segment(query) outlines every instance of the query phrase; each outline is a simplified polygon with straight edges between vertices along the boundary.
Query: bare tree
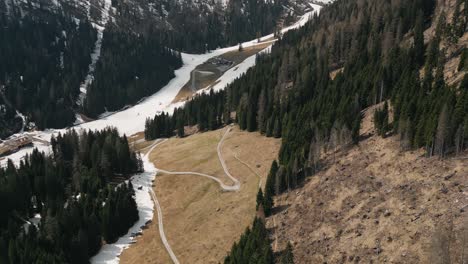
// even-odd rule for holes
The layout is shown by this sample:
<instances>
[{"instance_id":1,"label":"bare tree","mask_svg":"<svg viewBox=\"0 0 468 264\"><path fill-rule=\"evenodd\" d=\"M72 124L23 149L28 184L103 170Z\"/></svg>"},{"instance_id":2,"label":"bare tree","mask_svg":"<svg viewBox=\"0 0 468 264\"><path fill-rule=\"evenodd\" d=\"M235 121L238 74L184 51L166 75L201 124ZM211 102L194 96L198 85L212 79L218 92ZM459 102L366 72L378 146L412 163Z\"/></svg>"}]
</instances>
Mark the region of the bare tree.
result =
<instances>
[{"instance_id":1,"label":"bare tree","mask_svg":"<svg viewBox=\"0 0 468 264\"><path fill-rule=\"evenodd\" d=\"M446 141L449 129L449 119L447 106L445 103L439 117L438 123L435 140L435 151L442 157L444 157L447 142Z\"/></svg>"},{"instance_id":2,"label":"bare tree","mask_svg":"<svg viewBox=\"0 0 468 264\"><path fill-rule=\"evenodd\" d=\"M298 183L299 164L298 158L296 157L293 162L293 166L292 171L290 177L291 177L290 181L292 186L292 188L296 188ZM288 183L288 190L289 188L290 187Z\"/></svg>"},{"instance_id":3,"label":"bare tree","mask_svg":"<svg viewBox=\"0 0 468 264\"><path fill-rule=\"evenodd\" d=\"M468 218L466 215L464 218L463 228L461 234L461 264L468 264Z\"/></svg>"},{"instance_id":4,"label":"bare tree","mask_svg":"<svg viewBox=\"0 0 468 264\"><path fill-rule=\"evenodd\" d=\"M431 237L430 252L429 250L430 261L435 264L450 264L452 263L450 254L450 250L451 242L453 238L453 220L450 219L446 225L441 225L443 224L436 225L434 232Z\"/></svg>"},{"instance_id":5,"label":"bare tree","mask_svg":"<svg viewBox=\"0 0 468 264\"><path fill-rule=\"evenodd\" d=\"M352 139L351 132L346 125L343 125L343 126L339 132L339 141L340 145L344 145L343 146L347 145L352 142Z\"/></svg>"},{"instance_id":6,"label":"bare tree","mask_svg":"<svg viewBox=\"0 0 468 264\"><path fill-rule=\"evenodd\" d=\"M319 143L315 138L313 139L312 140L309 148L308 165L313 168L313 173L315 173L317 171L320 159L321 145L320 141Z\"/></svg>"},{"instance_id":7,"label":"bare tree","mask_svg":"<svg viewBox=\"0 0 468 264\"><path fill-rule=\"evenodd\" d=\"M265 118L265 110L266 106L265 89L262 89L260 94L258 103L257 120L258 126L260 130L261 133L264 133L266 129Z\"/></svg>"},{"instance_id":8,"label":"bare tree","mask_svg":"<svg viewBox=\"0 0 468 264\"><path fill-rule=\"evenodd\" d=\"M402 150L408 150L411 146L409 126L409 121L405 119L401 119L399 122L398 128L398 132L400 139L400 146Z\"/></svg>"},{"instance_id":9,"label":"bare tree","mask_svg":"<svg viewBox=\"0 0 468 264\"><path fill-rule=\"evenodd\" d=\"M285 174L285 170L284 166L281 165L278 170L275 176L275 194L278 195L281 193L282 189L283 179Z\"/></svg>"},{"instance_id":10,"label":"bare tree","mask_svg":"<svg viewBox=\"0 0 468 264\"><path fill-rule=\"evenodd\" d=\"M460 155L458 154L463 150L464 144L464 132L463 127L464 126L460 125L456 132L455 137L455 149L456 155Z\"/></svg>"},{"instance_id":11,"label":"bare tree","mask_svg":"<svg viewBox=\"0 0 468 264\"><path fill-rule=\"evenodd\" d=\"M337 122L335 122L331 130L329 142L331 149L332 147L333 155L333 162L335 162L336 154L336 150L339 144L339 126Z\"/></svg>"}]
</instances>

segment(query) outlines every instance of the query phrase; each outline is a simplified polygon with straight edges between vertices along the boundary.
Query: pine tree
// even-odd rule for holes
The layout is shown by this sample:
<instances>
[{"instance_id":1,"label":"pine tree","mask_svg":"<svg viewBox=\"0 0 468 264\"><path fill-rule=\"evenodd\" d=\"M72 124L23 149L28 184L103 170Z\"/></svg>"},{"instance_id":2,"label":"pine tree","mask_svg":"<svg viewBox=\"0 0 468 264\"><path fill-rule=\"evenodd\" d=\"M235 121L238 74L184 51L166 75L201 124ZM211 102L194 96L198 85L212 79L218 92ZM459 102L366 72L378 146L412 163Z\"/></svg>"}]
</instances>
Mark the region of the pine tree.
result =
<instances>
[{"instance_id":1,"label":"pine tree","mask_svg":"<svg viewBox=\"0 0 468 264\"><path fill-rule=\"evenodd\" d=\"M287 246L285 250L282 254L280 263L283 264L294 264L294 259L292 247L291 242L290 244L289 240Z\"/></svg>"},{"instance_id":2,"label":"pine tree","mask_svg":"<svg viewBox=\"0 0 468 264\"><path fill-rule=\"evenodd\" d=\"M417 17L416 20L416 24L414 30L414 45L415 59L417 64L421 66L424 61L424 22L423 13L419 12Z\"/></svg>"},{"instance_id":3,"label":"pine tree","mask_svg":"<svg viewBox=\"0 0 468 264\"><path fill-rule=\"evenodd\" d=\"M263 204L264 211L266 216L267 216L271 215L271 211L274 205L273 196L275 193L275 187L276 183L275 182L276 176L278 169L278 164L276 160L275 159L272 163L269 174L268 174L265 186L265 194Z\"/></svg>"},{"instance_id":4,"label":"pine tree","mask_svg":"<svg viewBox=\"0 0 468 264\"><path fill-rule=\"evenodd\" d=\"M259 208L259 206L262 206L263 207L264 202L265 202L262 190L263 189L259 188L256 199L256 210L260 209Z\"/></svg>"},{"instance_id":5,"label":"pine tree","mask_svg":"<svg viewBox=\"0 0 468 264\"><path fill-rule=\"evenodd\" d=\"M447 138L449 131L449 110L446 104L444 106L439 116L435 141L435 150L438 155L442 157L446 156L445 155L446 150L447 146Z\"/></svg>"}]
</instances>

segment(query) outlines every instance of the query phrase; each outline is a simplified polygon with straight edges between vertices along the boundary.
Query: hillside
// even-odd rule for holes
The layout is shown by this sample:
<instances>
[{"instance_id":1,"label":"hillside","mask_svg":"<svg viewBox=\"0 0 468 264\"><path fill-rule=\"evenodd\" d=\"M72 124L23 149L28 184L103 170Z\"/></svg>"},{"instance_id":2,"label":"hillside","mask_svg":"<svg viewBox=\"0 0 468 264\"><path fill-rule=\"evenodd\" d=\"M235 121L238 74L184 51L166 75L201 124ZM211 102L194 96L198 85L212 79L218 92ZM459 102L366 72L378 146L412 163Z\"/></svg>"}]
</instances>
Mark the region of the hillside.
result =
<instances>
[{"instance_id":1,"label":"hillside","mask_svg":"<svg viewBox=\"0 0 468 264\"><path fill-rule=\"evenodd\" d=\"M468 262L468 96L468 0L338 0L323 7L304 0L179 0L0 0L0 40L0 80L0 138L21 131L0 145L6 155L0 158L0 199L3 213L0 218L0 263L88 263L117 262L130 263L163 262L244 264L343 263L423 263L446 264ZM303 13L308 12L290 27L285 27Z\"/></svg>"},{"instance_id":2,"label":"hillside","mask_svg":"<svg viewBox=\"0 0 468 264\"><path fill-rule=\"evenodd\" d=\"M275 32L279 28L295 22L298 17L311 9L308 1L257 1L249 0L221 2L204 0L194 1L138 0L126 1L96 0L51 1L35 0L1 0L0 5L0 35L5 41L1 44L0 59L3 63L0 67L0 137L5 138L23 129L33 129L62 128L107 114L135 104L144 98L157 92L175 77L174 72L183 65L180 51L202 53L219 48L233 45Z\"/></svg>"},{"instance_id":3,"label":"hillside","mask_svg":"<svg viewBox=\"0 0 468 264\"><path fill-rule=\"evenodd\" d=\"M319 227L316 206L326 206L326 199L318 204L313 200L328 196L319 192L323 186L315 185L309 189L302 189L307 182L322 181L317 175L330 174L337 158L347 159L343 170L357 183L345 182L350 186L356 186L356 190L340 189L336 181L328 188L343 190L337 194L350 195L356 205L363 199L361 185L368 187L369 195L374 195L369 204L359 204L368 213L358 216L375 220L376 214L383 214L382 229L369 229L373 232L393 232L385 219L400 223L412 222L398 212L431 205L443 211L448 210L447 202L416 200L408 208L396 206L403 199L392 195L407 192L406 188L414 188L414 197L428 199L440 191L459 206L454 215L461 215L463 186L468 144L468 105L467 46L468 4L465 0L447 1L438 0L394 1L349 0L337 1L321 10L320 14L299 30L288 32L273 46L270 52L257 56L256 65L223 90L215 91L194 98L171 116L159 115L147 122L146 131L149 138L164 136L160 132L177 130L183 136L183 126L198 126L201 131L212 130L235 121L242 130L258 131L268 137L282 138L282 142L277 161L271 169L263 194L256 200L267 216L283 209L281 199L274 204L271 197L302 192L311 211L312 219L302 219L301 208L295 201L284 198L297 211L283 210L284 218L275 222L286 236L295 231L299 241L283 239L281 249L272 244L277 262L290 263L295 252L297 263L314 263L320 260L309 241L316 232L307 226ZM232 248L224 263L250 263L260 259L267 264L273 261L267 233L261 220L256 219L253 225ZM390 255L379 258L379 262L393 258L401 262L426 261L426 244L431 240L407 241L403 240L393 244L404 248L408 245L412 260L402 260ZM369 129L370 107L386 101L391 105L391 119L385 109L377 113L379 135L393 135L382 142L375 136L363 134L363 129ZM461 241L453 236L436 238L434 228L423 233L436 241L431 252L444 251L447 243L454 246L449 248L453 259L460 256ZM356 248L356 255L369 261L371 256L363 253L367 247L380 254L384 239L375 237L380 240L377 246L366 240L361 244L344 243L343 248ZM435 225L433 218L440 218L446 221L460 216L445 218L441 212L423 218L424 211L414 221L414 230ZM377 190L379 186L369 183L378 176L381 183L398 190L389 195L394 202L384 203L382 211L377 201L386 201L386 197ZM348 223L344 220L340 224L364 238L356 221ZM343 257L329 247L325 262L331 259L334 264ZM350 215L336 214L337 220L354 219L361 208L352 208ZM349 152L335 155L330 152L351 145ZM392 180L398 173L411 175L408 179L397 179L394 186ZM325 235L339 231L337 226L326 226ZM360 177L370 163L374 164L364 179ZM414 187L405 185L405 181L417 182ZM333 220L326 218L323 225L332 224ZM459 230L463 224L457 222L453 226ZM423 173L424 166L431 169L428 174ZM338 211L342 206L338 201L334 208ZM448 180L436 179L440 173ZM458 180L454 183L449 182L451 178ZM458 170L453 176L447 174ZM393 216L391 210L399 213ZM331 156L321 156L324 152Z\"/></svg>"},{"instance_id":4,"label":"hillside","mask_svg":"<svg viewBox=\"0 0 468 264\"><path fill-rule=\"evenodd\" d=\"M422 150L405 152L400 150L398 136L381 137L375 134L372 118L375 106L365 110L365 115L360 133L362 138L359 145L340 148L336 153L331 150L323 154L322 169L297 188L274 199L276 207L272 216L267 219L267 225L271 231L273 250L277 252L284 250L288 241L292 243L296 263L426 263L464 263L461 258L466 262L468 257L463 251L468 245L468 206L468 194L467 190L468 176L468 153L453 158L441 159L437 157L427 158Z\"/></svg>"},{"instance_id":5,"label":"hillside","mask_svg":"<svg viewBox=\"0 0 468 264\"><path fill-rule=\"evenodd\" d=\"M217 182L207 178L189 174L173 175L163 172L158 172L153 187L156 196L159 201L163 218L163 229L169 244L180 263L220 263L224 258L231 245L235 242L251 222L256 213L255 208L255 199L259 186L263 186L271 163L278 153L280 143L279 139L267 138L257 133L249 133L233 127L224 140L220 149L222 157L226 162L227 169L240 183L240 189L236 191L223 190ZM152 150L149 157L151 161L158 168L169 171L196 172L212 175L220 180L227 186L233 186L232 180L227 177L218 159L217 146L229 127L216 130L204 133L199 133L183 138L172 138ZM160 216L155 215L153 220L143 231L142 236L136 238L136 243L120 255L121 263L170 263L171 260L161 241L158 221ZM260 153L255 150L262 149Z\"/></svg>"}]
</instances>

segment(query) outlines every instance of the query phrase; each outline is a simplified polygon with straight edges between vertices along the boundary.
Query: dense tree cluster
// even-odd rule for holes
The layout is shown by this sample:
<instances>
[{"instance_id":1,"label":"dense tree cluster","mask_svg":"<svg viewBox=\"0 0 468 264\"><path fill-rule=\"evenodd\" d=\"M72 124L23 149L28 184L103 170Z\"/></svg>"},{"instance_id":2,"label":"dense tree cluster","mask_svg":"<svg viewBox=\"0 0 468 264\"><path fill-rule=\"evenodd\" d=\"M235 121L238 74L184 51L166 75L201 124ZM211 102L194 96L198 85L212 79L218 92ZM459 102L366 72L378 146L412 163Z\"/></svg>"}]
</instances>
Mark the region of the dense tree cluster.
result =
<instances>
[{"instance_id":1,"label":"dense tree cluster","mask_svg":"<svg viewBox=\"0 0 468 264\"><path fill-rule=\"evenodd\" d=\"M90 56L96 39L96 31L87 20L82 20L77 24L68 14L46 14L42 16L31 14L24 15L21 20L7 18L4 14L0 14L0 85L0 107L5 107L6 111L0 110L0 136L4 137L18 130L20 121L13 112L17 110L24 114L29 120L34 122L40 129L47 128L59 128L67 126L75 120L75 115L73 109L79 90L79 86L87 72L91 60ZM21 16L18 12L17 17Z\"/></svg>"},{"instance_id":2,"label":"dense tree cluster","mask_svg":"<svg viewBox=\"0 0 468 264\"><path fill-rule=\"evenodd\" d=\"M157 36L151 33L146 35L138 35L120 30L110 24L104 32L102 47L102 53L99 61L96 66L95 77L87 92L85 103L85 112L89 115L95 117L99 114L105 111L116 111L127 105L136 103L142 98L150 95L156 92L165 85L174 77L174 70L182 67L182 61L180 53L171 50L165 47L157 37Z\"/></svg>"},{"instance_id":3,"label":"dense tree cluster","mask_svg":"<svg viewBox=\"0 0 468 264\"><path fill-rule=\"evenodd\" d=\"M13 134L18 131L22 128L23 122L22 118L18 116L15 110L12 106L8 105L1 105L0 103L0 139L2 138L6 138L12 134Z\"/></svg>"},{"instance_id":4,"label":"dense tree cluster","mask_svg":"<svg viewBox=\"0 0 468 264\"><path fill-rule=\"evenodd\" d=\"M225 264L274 264L274 258L270 243L270 240L263 220L259 218L255 218L252 228L248 228L241 237L239 242L233 244L231 251L224 261Z\"/></svg>"},{"instance_id":5,"label":"dense tree cluster","mask_svg":"<svg viewBox=\"0 0 468 264\"><path fill-rule=\"evenodd\" d=\"M139 219L132 184L127 180L130 174L142 170L142 164L136 154L130 151L126 137L120 137L115 129L107 129L99 132L83 132L79 135L73 130L52 139L53 153L49 156L34 149L16 168L10 160L7 167L0 169L0 197L3 201L0 205L0 263L89 263L89 257L97 253L103 240L111 244ZM25 220L36 213L40 213L41 219L38 227Z\"/></svg>"},{"instance_id":6,"label":"dense tree cluster","mask_svg":"<svg viewBox=\"0 0 468 264\"><path fill-rule=\"evenodd\" d=\"M275 0L276 1L253 0L229 0L225 16L226 22L226 28L225 33L227 44L234 45L238 43L243 42L256 37L266 35L275 31L278 18L282 15L283 5L287 5L287 1Z\"/></svg>"},{"instance_id":7,"label":"dense tree cluster","mask_svg":"<svg viewBox=\"0 0 468 264\"><path fill-rule=\"evenodd\" d=\"M118 16L118 26L132 28L147 34L149 29L153 30L160 40L168 46L175 49L188 52L203 52L229 45L233 45L275 32L277 23L282 16L290 14L284 7L288 5L288 1L282 0L269 1L259 0L232 0L227 2L227 6L223 6L222 1L176 1L164 0L150 1L153 13L146 13L138 9L135 2L129 2L116 0L112 2Z\"/></svg>"},{"instance_id":8,"label":"dense tree cluster","mask_svg":"<svg viewBox=\"0 0 468 264\"><path fill-rule=\"evenodd\" d=\"M184 107L175 109L173 115L171 116L166 113L156 114L154 118L150 118L146 120L145 129L145 138L148 140L152 140L158 138L170 137L176 134L180 137L184 137L184 126L192 126L197 125L200 131L214 130L220 127L224 124L230 124L230 113L225 112L225 92L223 91L216 92L210 91L210 93L198 95L192 100L188 101Z\"/></svg>"}]
</instances>

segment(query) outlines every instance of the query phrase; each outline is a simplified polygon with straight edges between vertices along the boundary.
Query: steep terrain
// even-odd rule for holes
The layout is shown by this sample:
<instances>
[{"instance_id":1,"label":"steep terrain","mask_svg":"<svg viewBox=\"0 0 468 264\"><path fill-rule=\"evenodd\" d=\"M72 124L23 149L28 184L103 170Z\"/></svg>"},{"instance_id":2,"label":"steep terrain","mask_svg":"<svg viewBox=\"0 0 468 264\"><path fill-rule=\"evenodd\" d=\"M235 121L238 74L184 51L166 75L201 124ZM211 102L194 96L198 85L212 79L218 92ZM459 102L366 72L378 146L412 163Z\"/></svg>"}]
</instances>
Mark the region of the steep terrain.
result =
<instances>
[{"instance_id":1,"label":"steep terrain","mask_svg":"<svg viewBox=\"0 0 468 264\"><path fill-rule=\"evenodd\" d=\"M296 263L443 263L464 263L468 260L468 256L462 251L468 247L468 192L467 188L468 178L467 153L454 158L442 159L437 157L427 158L422 150L406 152L401 151L398 138L394 136L383 138L376 134L372 120L375 106L366 110L361 131L362 140L358 146L342 147L335 153L331 150L323 154L323 168L298 188L279 196L275 200L276 207L272 216L267 219L267 225L271 231L273 250L282 252L288 241L292 243Z\"/></svg>"}]
</instances>

